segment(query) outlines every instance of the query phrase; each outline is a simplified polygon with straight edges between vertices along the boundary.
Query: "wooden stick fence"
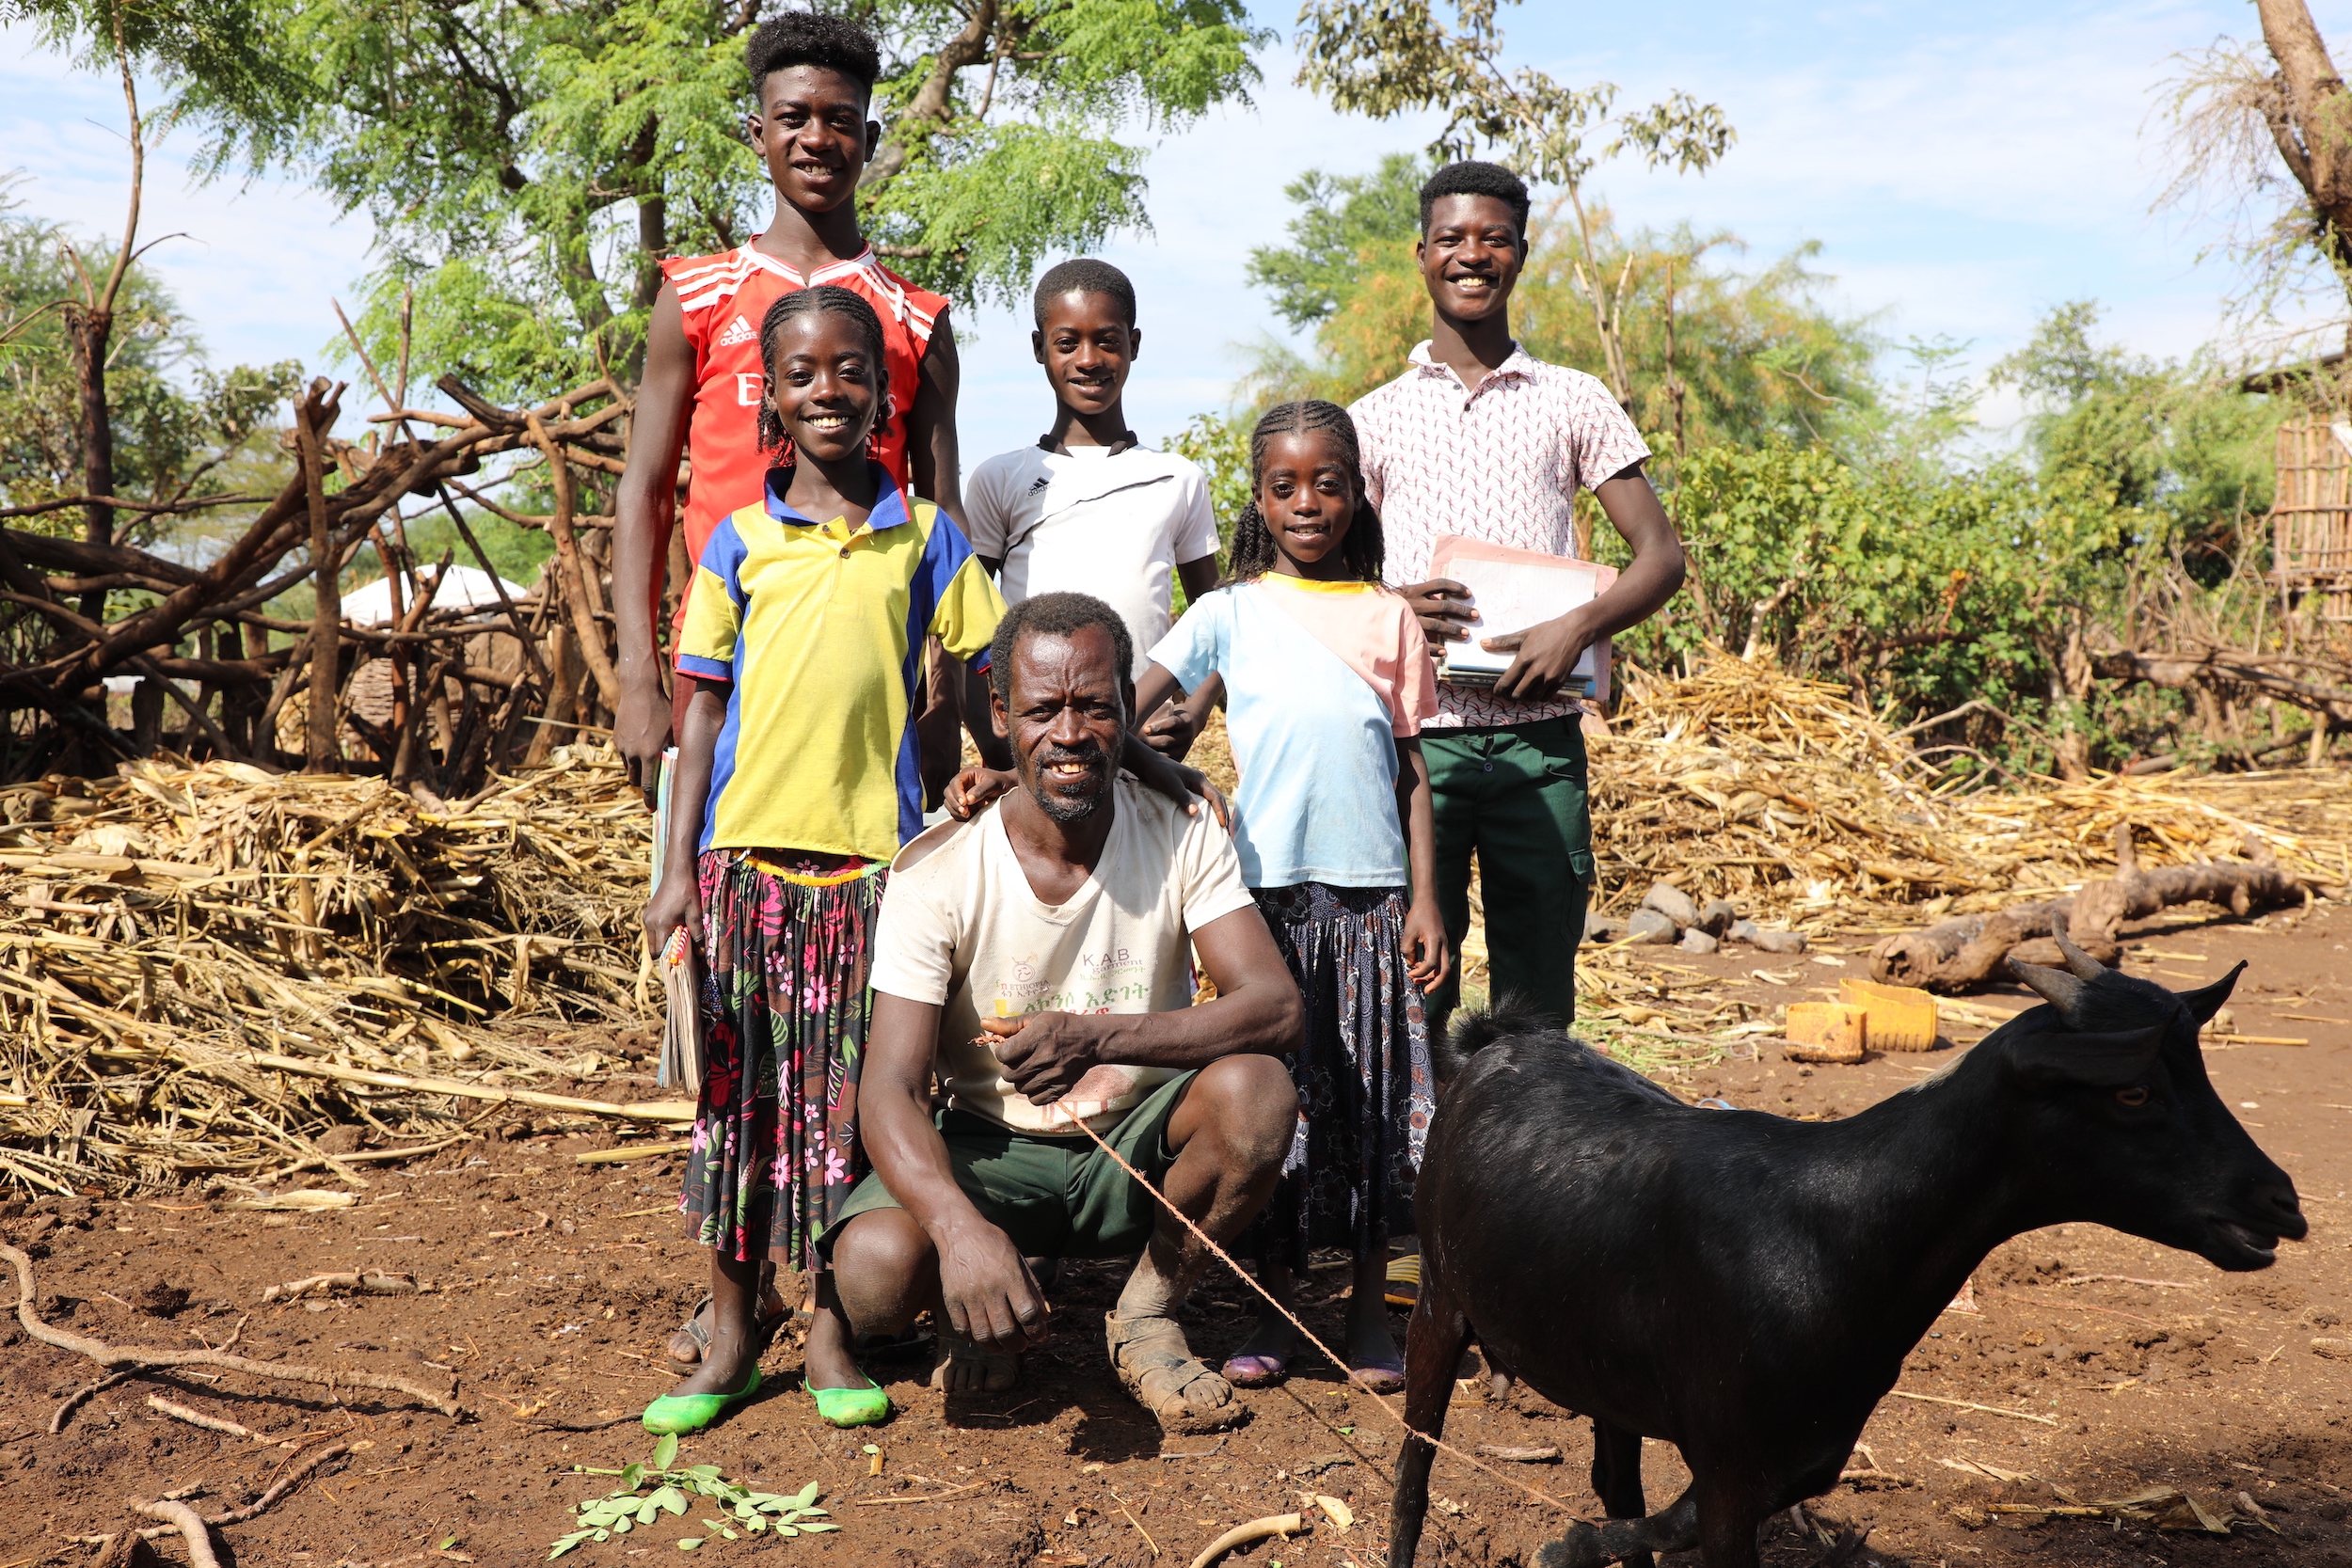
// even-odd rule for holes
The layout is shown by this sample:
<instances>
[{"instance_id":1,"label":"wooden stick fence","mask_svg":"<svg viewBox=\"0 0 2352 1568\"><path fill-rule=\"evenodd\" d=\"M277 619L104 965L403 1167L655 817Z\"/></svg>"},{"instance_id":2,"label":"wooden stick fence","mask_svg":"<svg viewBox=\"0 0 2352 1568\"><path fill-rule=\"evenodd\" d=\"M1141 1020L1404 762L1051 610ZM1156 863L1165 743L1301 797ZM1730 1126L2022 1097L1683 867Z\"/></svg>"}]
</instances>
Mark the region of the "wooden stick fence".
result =
<instances>
[{"instance_id":1,"label":"wooden stick fence","mask_svg":"<svg viewBox=\"0 0 2352 1568\"><path fill-rule=\"evenodd\" d=\"M156 750L317 771L367 770L445 794L477 787L491 768L538 762L569 733L609 724L618 698L609 572L609 514L582 512L582 494L607 493L625 465L628 400L605 377L531 407L503 408L447 376L438 385L462 414L402 408L378 380L387 408L363 444L333 437L344 387L314 379L293 412L296 471L228 546L201 567L125 544L97 546L0 524L0 630L31 657L0 661L0 707L10 714L0 780L109 772L122 760ZM436 570L408 548L402 503L421 500L451 516L469 560L441 559L488 573L497 605L436 606ZM457 503L461 497L506 519L548 530L557 553L532 590L511 595ZM552 495L553 513L532 516L499 505L462 479L504 453L536 453ZM345 624L341 613L341 574L372 549L392 583L393 619L382 627ZM103 683L113 676L142 676L127 737L107 721ZM270 616L267 603L309 578L317 608L307 624ZM102 622L82 612L102 593L124 609Z\"/></svg>"}]
</instances>

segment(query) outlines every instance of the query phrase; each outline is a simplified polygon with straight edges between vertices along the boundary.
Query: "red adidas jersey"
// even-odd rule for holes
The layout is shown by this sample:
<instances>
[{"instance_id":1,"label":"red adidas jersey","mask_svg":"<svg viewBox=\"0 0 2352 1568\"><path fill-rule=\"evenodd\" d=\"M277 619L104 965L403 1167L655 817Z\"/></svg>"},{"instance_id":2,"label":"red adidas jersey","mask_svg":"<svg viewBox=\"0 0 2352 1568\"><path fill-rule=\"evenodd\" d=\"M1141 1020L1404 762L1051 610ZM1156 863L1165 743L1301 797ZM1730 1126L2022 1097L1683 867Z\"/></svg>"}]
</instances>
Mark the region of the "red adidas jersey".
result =
<instances>
[{"instance_id":1,"label":"red adidas jersey","mask_svg":"<svg viewBox=\"0 0 2352 1568\"><path fill-rule=\"evenodd\" d=\"M889 426L877 444L882 460L904 493L912 494L906 420L916 395L920 364L946 298L914 287L882 265L870 248L854 259L821 267L807 277L746 243L732 252L664 261L661 268L678 294L686 338L694 356L696 390L686 443L691 471L684 523L689 560L697 563L719 521L760 498L769 460L757 443L757 419L765 389L758 325L777 298L807 285L833 284L854 290L873 305L883 325L889 396ZM676 625L683 626L687 595L681 592Z\"/></svg>"}]
</instances>

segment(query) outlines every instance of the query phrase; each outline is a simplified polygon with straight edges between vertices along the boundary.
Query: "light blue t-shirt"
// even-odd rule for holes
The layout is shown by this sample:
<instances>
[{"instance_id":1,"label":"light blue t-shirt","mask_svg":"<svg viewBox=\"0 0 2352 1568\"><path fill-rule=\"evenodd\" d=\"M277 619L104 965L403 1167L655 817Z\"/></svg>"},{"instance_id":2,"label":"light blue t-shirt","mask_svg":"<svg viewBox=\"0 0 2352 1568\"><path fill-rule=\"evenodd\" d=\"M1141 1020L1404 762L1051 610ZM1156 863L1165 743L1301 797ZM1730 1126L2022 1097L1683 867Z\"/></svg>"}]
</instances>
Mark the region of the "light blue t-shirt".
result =
<instances>
[{"instance_id":1,"label":"light blue t-shirt","mask_svg":"<svg viewBox=\"0 0 2352 1568\"><path fill-rule=\"evenodd\" d=\"M1375 584L1315 582L1271 575L1253 582L1221 589L1200 597L1149 655L1189 690L1217 672L1229 689L1227 725L1240 777L1232 831L1246 884L1272 889L1310 881L1345 887L1402 887L1408 884L1406 848L1396 797L1398 737L1419 735L1422 718L1436 707L1434 671L1419 623L1400 596Z\"/></svg>"}]
</instances>

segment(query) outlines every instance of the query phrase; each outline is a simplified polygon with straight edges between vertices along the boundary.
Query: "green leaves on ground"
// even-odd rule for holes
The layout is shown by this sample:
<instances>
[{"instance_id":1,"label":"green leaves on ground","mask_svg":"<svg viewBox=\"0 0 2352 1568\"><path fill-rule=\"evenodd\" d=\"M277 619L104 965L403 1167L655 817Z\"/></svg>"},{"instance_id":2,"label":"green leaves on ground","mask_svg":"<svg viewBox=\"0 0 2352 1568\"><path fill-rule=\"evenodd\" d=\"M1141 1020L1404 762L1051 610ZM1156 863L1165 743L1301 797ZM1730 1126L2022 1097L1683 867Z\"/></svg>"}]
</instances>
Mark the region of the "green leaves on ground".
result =
<instances>
[{"instance_id":1,"label":"green leaves on ground","mask_svg":"<svg viewBox=\"0 0 2352 1568\"><path fill-rule=\"evenodd\" d=\"M556 1540L548 1556L551 1560L590 1543L601 1543L656 1524L666 1516L684 1516L698 1499L718 1505L722 1517L701 1519L704 1533L676 1539L680 1550L698 1550L714 1537L733 1541L747 1535L798 1536L836 1531L820 1501L819 1483L812 1481L793 1496L755 1491L724 1478L720 1466L707 1464L675 1469L679 1438L668 1433L658 1441L651 1459L616 1471L575 1466L577 1473L617 1477L619 1484L607 1496L575 1504L578 1528Z\"/></svg>"}]
</instances>

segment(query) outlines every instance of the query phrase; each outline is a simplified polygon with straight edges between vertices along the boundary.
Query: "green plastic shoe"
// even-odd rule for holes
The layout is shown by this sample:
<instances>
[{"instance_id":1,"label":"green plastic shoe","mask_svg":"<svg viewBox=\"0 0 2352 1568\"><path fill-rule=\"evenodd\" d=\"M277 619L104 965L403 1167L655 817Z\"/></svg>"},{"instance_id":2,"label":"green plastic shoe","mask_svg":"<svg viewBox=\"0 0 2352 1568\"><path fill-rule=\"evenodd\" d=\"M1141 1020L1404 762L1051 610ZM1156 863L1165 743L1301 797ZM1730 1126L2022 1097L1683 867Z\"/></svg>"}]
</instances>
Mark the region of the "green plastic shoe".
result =
<instances>
[{"instance_id":1,"label":"green plastic shoe","mask_svg":"<svg viewBox=\"0 0 2352 1568\"><path fill-rule=\"evenodd\" d=\"M881 1423L889 1416L891 1408L887 1394L869 1379L864 1388L808 1389L821 1419L837 1428L850 1428Z\"/></svg>"},{"instance_id":2,"label":"green plastic shoe","mask_svg":"<svg viewBox=\"0 0 2352 1568\"><path fill-rule=\"evenodd\" d=\"M755 1366L744 1386L733 1394L702 1394L684 1396L663 1396L653 1401L643 1413L642 1423L646 1432L658 1434L682 1434L699 1431L709 1425L731 1404L748 1399L759 1390L763 1379Z\"/></svg>"}]
</instances>

